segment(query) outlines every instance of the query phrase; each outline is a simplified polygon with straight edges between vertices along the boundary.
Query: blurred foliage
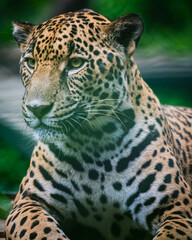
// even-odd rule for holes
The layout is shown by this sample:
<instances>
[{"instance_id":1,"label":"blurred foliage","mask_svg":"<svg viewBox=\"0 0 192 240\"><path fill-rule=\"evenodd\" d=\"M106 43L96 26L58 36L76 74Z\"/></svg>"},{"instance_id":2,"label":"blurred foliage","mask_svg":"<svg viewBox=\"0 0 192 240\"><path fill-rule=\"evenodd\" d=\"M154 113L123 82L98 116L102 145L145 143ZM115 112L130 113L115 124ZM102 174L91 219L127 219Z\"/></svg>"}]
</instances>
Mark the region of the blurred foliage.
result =
<instances>
[{"instance_id":1,"label":"blurred foliage","mask_svg":"<svg viewBox=\"0 0 192 240\"><path fill-rule=\"evenodd\" d=\"M41 16L48 17L51 11L51 3L54 1L40 0L42 1L36 0L17 0L19 1L11 0L0 0L0 22L1 20L0 29L0 42L4 42L12 40L12 26L11 22L14 20L31 22L35 24L39 24L39 21L46 20Z\"/></svg>"},{"instance_id":2,"label":"blurred foliage","mask_svg":"<svg viewBox=\"0 0 192 240\"><path fill-rule=\"evenodd\" d=\"M8 215L11 210L12 206L11 200L9 198L2 194L0 194L0 219L6 219Z\"/></svg>"},{"instance_id":3,"label":"blurred foliage","mask_svg":"<svg viewBox=\"0 0 192 240\"><path fill-rule=\"evenodd\" d=\"M29 159L27 160L23 157L19 151L13 148L9 145L2 141L0 141L0 193L6 191L13 192L17 191L19 185L22 179L26 173L29 163Z\"/></svg>"}]
</instances>

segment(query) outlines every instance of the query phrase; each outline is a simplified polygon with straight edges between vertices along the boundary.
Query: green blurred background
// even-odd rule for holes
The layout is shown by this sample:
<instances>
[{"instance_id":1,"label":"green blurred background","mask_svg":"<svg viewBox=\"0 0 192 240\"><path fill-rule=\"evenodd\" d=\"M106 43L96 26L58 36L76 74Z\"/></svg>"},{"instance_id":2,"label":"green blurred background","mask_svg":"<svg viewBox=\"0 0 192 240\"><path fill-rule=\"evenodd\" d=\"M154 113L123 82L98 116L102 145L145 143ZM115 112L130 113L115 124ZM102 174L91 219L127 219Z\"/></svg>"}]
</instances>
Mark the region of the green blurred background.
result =
<instances>
[{"instance_id":1,"label":"green blurred background","mask_svg":"<svg viewBox=\"0 0 192 240\"><path fill-rule=\"evenodd\" d=\"M0 10L1 12L0 16L1 20L0 29L0 38L1 42L12 41L11 30L11 20L20 20L32 22L37 24L51 17L64 12L77 10L83 8L90 8L104 15L110 19L114 19L121 15L129 13L137 13L143 18L145 25L145 31L142 40L142 48L146 48L148 52L152 49L168 51L174 53L181 51L187 53L191 50L192 28L192 0L114 0L83 0L79 1L75 0L29 0L0 0Z\"/></svg>"},{"instance_id":2,"label":"green blurred background","mask_svg":"<svg viewBox=\"0 0 192 240\"><path fill-rule=\"evenodd\" d=\"M110 19L114 19L121 15L128 13L137 13L143 18L145 27L144 33L142 37L135 55L136 61L140 67L141 74L160 99L163 104L169 104L192 107L192 73L191 69L192 63L191 59L192 47L192 0L108 0L49 0L16 0L0 0L0 52L1 56L0 65L7 69L11 69L13 75L18 75L18 56L13 56L9 58L9 53L11 54L16 47L11 34L12 30L11 21L16 20L26 21L38 24L45 20L60 13L77 10L83 8L90 8L104 15ZM20 150L14 143L11 133L6 133L11 137L5 137L0 131L0 192L15 192L18 188L18 186L28 167L31 148L27 153ZM15 141L21 141L16 136Z\"/></svg>"}]
</instances>

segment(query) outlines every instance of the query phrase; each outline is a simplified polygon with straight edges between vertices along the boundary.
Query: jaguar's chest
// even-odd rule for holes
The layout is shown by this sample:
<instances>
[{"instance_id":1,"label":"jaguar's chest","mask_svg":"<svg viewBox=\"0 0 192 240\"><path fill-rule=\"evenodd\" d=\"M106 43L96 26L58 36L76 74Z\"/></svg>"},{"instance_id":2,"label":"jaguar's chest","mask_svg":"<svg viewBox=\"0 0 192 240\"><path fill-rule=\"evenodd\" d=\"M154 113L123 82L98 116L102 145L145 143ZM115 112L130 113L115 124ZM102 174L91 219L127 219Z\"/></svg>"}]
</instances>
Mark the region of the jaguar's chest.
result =
<instances>
[{"instance_id":1,"label":"jaguar's chest","mask_svg":"<svg viewBox=\"0 0 192 240\"><path fill-rule=\"evenodd\" d=\"M102 221L108 210L112 215L114 211L115 212L123 212L123 208L125 211L125 197L127 194L124 180L113 171L109 172L104 171L106 167L98 166L94 164L87 166L85 172L76 171L67 164L66 165L66 169L58 170L61 168L56 168L52 176L54 176L49 183L46 183L50 186L47 189L46 193L51 205L54 205L57 209L61 209L61 212L65 212L68 216L70 218L81 220L90 217L96 220L96 222ZM82 169L85 169L85 167L82 163ZM110 168L108 165L108 169Z\"/></svg>"},{"instance_id":2,"label":"jaguar's chest","mask_svg":"<svg viewBox=\"0 0 192 240\"><path fill-rule=\"evenodd\" d=\"M148 152L152 154L154 146L146 146L147 142L154 141L158 134L149 134L147 140L145 135L139 129L136 131L130 131L129 135L125 134L122 130L115 135L110 135L110 141L95 141L89 140L93 144L88 144L92 149L95 143L95 151L89 151L83 146L78 146L78 154L73 155L66 151L65 153L58 148L55 144L43 147L39 153L36 165L35 176L31 180L34 187L31 191L35 193L39 200L45 202L48 211L55 212L55 218L59 220L63 219L71 219L81 223L95 228L106 235L117 237L118 236L127 236L130 227L147 227L146 220L146 213L151 212L153 207L159 203L157 197L151 206L145 204L150 198L153 193L157 191L157 184L153 183L158 181L157 173L150 159L148 159ZM135 143L132 139L137 139L142 143L136 152ZM113 140L115 147L109 147ZM103 150L99 152L99 146ZM33 169L33 157L31 167ZM31 187L31 181L28 185ZM114 239L110 236L109 239Z\"/></svg>"},{"instance_id":3,"label":"jaguar's chest","mask_svg":"<svg viewBox=\"0 0 192 240\"><path fill-rule=\"evenodd\" d=\"M45 166L40 165L38 166L39 170L38 180L46 191L38 191L38 196L43 199L46 199L46 203L49 211L49 208L56 212L55 216L58 220L65 219L70 219L90 227L96 228L101 233L111 239L119 237L125 237L129 234L130 228L137 228L139 224L136 222L132 222L131 216L127 206L127 200L137 191L137 187L136 183L131 186L127 183L132 179L135 174L132 167L124 172L117 173L116 169L117 163L121 156L121 155L116 154L117 156L112 159L104 160L102 162L96 161L89 163L81 161L81 167L76 163L74 158L69 158L72 162L55 162L54 166L49 166L49 173ZM138 196L135 200L134 206L131 207L134 209L143 196ZM138 217L141 223L145 214L141 213ZM46 163L48 168L49 163Z\"/></svg>"},{"instance_id":4,"label":"jaguar's chest","mask_svg":"<svg viewBox=\"0 0 192 240\"><path fill-rule=\"evenodd\" d=\"M126 236L129 232L129 228L133 225L126 207L126 194L127 196L125 185L121 179L117 180L117 176L112 172L104 172L101 168L95 167L96 168L91 167L86 173L81 173L75 172L71 169L69 170L67 179L62 179L54 180L46 192L46 200L49 206L51 206L59 212L64 219L69 219L95 229L105 236L109 236L109 239Z\"/></svg>"}]
</instances>

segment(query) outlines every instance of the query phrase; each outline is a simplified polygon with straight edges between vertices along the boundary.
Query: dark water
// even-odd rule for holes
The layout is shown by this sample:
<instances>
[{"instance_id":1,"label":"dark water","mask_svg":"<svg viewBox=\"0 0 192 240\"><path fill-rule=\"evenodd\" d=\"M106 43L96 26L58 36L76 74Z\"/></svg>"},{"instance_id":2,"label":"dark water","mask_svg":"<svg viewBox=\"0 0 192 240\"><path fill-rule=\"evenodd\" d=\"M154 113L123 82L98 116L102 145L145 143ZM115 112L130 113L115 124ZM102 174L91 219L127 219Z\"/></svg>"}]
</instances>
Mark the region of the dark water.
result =
<instances>
[{"instance_id":1,"label":"dark water","mask_svg":"<svg viewBox=\"0 0 192 240\"><path fill-rule=\"evenodd\" d=\"M162 105L163 104L179 106L192 107L192 76L184 77L179 76L177 77L171 77L165 78L167 77L160 78L150 79L145 79L145 80L159 99Z\"/></svg>"}]
</instances>

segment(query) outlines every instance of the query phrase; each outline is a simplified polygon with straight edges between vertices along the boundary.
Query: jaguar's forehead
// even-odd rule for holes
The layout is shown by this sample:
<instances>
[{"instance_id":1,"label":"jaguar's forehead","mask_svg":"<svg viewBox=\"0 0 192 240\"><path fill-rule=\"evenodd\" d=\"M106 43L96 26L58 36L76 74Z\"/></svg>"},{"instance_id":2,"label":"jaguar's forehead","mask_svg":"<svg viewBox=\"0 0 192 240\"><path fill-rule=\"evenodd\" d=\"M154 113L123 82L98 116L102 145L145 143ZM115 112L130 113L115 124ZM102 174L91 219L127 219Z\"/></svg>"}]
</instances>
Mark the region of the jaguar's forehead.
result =
<instances>
[{"instance_id":1,"label":"jaguar's forehead","mask_svg":"<svg viewBox=\"0 0 192 240\"><path fill-rule=\"evenodd\" d=\"M39 25L38 30L43 28L44 27L48 27L50 31L65 24L68 25L65 27L70 27L70 25L75 24L81 24L86 25L90 23L102 25L104 25L111 21L109 21L107 18L100 14L88 9L84 9L76 12L70 12L59 15L52 18Z\"/></svg>"},{"instance_id":2,"label":"jaguar's forehead","mask_svg":"<svg viewBox=\"0 0 192 240\"><path fill-rule=\"evenodd\" d=\"M31 43L35 47L36 53L42 57L49 48L50 53L53 52L58 56L59 51L62 52L66 52L63 54L69 55L71 50L74 46L73 47L74 43L83 45L87 46L88 43L92 44L102 38L102 34L101 29L103 25L107 25L110 21L102 15L91 10L86 9L76 12L72 12L60 15L53 18L37 26L32 34ZM83 50L83 46L78 50Z\"/></svg>"}]
</instances>

